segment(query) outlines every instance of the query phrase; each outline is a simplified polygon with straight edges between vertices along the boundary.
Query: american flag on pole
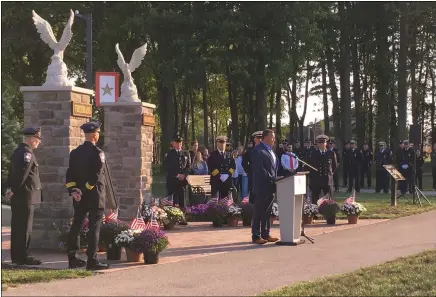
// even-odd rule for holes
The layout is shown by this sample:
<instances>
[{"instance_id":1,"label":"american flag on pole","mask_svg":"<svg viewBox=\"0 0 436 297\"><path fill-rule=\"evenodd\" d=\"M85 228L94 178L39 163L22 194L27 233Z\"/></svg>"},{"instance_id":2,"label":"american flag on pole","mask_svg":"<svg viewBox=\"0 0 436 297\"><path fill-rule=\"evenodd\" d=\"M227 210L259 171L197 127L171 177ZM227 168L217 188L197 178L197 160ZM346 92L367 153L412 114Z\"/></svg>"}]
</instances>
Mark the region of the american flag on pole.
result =
<instances>
[{"instance_id":1,"label":"american flag on pole","mask_svg":"<svg viewBox=\"0 0 436 297\"><path fill-rule=\"evenodd\" d=\"M353 190L353 192L351 196L344 201L344 204L352 203L355 202L355 190Z\"/></svg>"},{"instance_id":2,"label":"american flag on pole","mask_svg":"<svg viewBox=\"0 0 436 297\"><path fill-rule=\"evenodd\" d=\"M326 194L326 195L320 198L317 202L317 206L319 207L324 201L329 200L329 194Z\"/></svg>"},{"instance_id":3,"label":"american flag on pole","mask_svg":"<svg viewBox=\"0 0 436 297\"><path fill-rule=\"evenodd\" d=\"M173 199L171 194L170 196L163 198L160 200L160 204L164 206L173 206Z\"/></svg>"},{"instance_id":4,"label":"american flag on pole","mask_svg":"<svg viewBox=\"0 0 436 297\"><path fill-rule=\"evenodd\" d=\"M116 212L110 211L112 212L108 214L105 218L105 220L117 220L118 216L118 211Z\"/></svg>"},{"instance_id":5,"label":"american flag on pole","mask_svg":"<svg viewBox=\"0 0 436 297\"><path fill-rule=\"evenodd\" d=\"M155 217L154 212L153 214L150 221L146 224L145 225L144 230L159 229L160 229L159 223L157 221Z\"/></svg>"},{"instance_id":6,"label":"american flag on pole","mask_svg":"<svg viewBox=\"0 0 436 297\"><path fill-rule=\"evenodd\" d=\"M233 203L233 198L231 197L226 197L222 199L221 198L221 202L222 202L229 206L233 205L234 201Z\"/></svg>"},{"instance_id":7,"label":"american flag on pole","mask_svg":"<svg viewBox=\"0 0 436 297\"><path fill-rule=\"evenodd\" d=\"M138 207L138 211L136 216L132 221L130 224L130 228L134 230L138 230L143 231L145 229L146 225L142 217L142 216L139 215L139 209Z\"/></svg>"}]
</instances>

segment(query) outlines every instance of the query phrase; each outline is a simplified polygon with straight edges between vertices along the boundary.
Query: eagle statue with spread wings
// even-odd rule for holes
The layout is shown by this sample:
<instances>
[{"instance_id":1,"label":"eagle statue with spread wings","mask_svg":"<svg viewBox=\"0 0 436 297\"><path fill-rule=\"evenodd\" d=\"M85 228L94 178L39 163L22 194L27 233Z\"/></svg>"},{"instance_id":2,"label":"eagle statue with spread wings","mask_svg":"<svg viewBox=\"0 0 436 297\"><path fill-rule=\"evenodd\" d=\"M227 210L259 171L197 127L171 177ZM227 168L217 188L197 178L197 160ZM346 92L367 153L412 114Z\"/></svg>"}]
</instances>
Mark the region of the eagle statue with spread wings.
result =
<instances>
[{"instance_id":1,"label":"eagle statue with spread wings","mask_svg":"<svg viewBox=\"0 0 436 297\"><path fill-rule=\"evenodd\" d=\"M138 97L137 88L133 81L131 73L135 71L141 64L147 51L147 44L145 44L134 51L130 61L127 65L122 54L119 48L118 42L115 46L115 49L118 56L117 62L124 75L124 81L121 86L121 94L117 102L140 102L140 99Z\"/></svg>"},{"instance_id":2,"label":"eagle statue with spread wings","mask_svg":"<svg viewBox=\"0 0 436 297\"><path fill-rule=\"evenodd\" d=\"M63 62L63 54L72 37L72 25L74 21L74 14L72 10L70 10L70 16L65 27L61 38L58 43L55 37L51 26L48 22L39 16L36 12L32 10L33 20L37 30L41 38L54 52L53 56L51 58L51 63L48 67L46 81L43 86L57 87L60 86L73 86L74 84L68 77L67 65Z\"/></svg>"}]
</instances>

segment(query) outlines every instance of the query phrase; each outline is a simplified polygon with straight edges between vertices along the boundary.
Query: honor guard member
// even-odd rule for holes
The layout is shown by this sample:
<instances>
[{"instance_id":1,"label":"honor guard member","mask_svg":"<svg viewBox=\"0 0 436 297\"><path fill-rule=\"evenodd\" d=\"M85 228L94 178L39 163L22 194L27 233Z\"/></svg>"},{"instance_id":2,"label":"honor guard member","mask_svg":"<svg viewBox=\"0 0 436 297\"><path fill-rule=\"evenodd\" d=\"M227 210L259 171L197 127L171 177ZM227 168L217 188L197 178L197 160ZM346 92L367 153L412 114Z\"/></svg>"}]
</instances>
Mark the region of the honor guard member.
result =
<instances>
[{"instance_id":1,"label":"honor guard member","mask_svg":"<svg viewBox=\"0 0 436 297\"><path fill-rule=\"evenodd\" d=\"M216 197L219 192L221 194L219 198L223 198L228 196L229 192L233 187L233 182L232 177L235 171L236 165L231 153L226 152L225 150L227 139L227 137L223 136L219 136L216 138L217 146L217 150L212 152L208 160L208 167L211 173L210 184L211 182L211 193L212 197Z\"/></svg>"},{"instance_id":2,"label":"honor guard member","mask_svg":"<svg viewBox=\"0 0 436 297\"><path fill-rule=\"evenodd\" d=\"M382 165L387 165L392 164L392 159L390 150L386 148L386 144L383 140L378 143L379 149L375 154L376 174L376 188L375 192L379 194L382 189L384 193L388 193L389 187L389 182L390 175Z\"/></svg>"},{"instance_id":3,"label":"honor guard member","mask_svg":"<svg viewBox=\"0 0 436 297\"><path fill-rule=\"evenodd\" d=\"M307 163L310 157L312 151L314 151L314 147L312 145L312 141L308 138L307 138L304 143L303 156L303 158L302 159ZM305 169L304 163L301 167L303 171L307 169L306 167Z\"/></svg>"},{"instance_id":4,"label":"honor guard member","mask_svg":"<svg viewBox=\"0 0 436 297\"><path fill-rule=\"evenodd\" d=\"M351 140L350 143L350 148L348 151L347 157L348 161L348 175L349 181L348 188L347 192L352 192L353 188L353 186L356 191L356 192L360 192L360 176L363 158L363 156L361 150L357 148L357 143L355 140Z\"/></svg>"},{"instance_id":5,"label":"honor guard member","mask_svg":"<svg viewBox=\"0 0 436 297\"><path fill-rule=\"evenodd\" d=\"M399 183L399 188L402 194L405 194L408 190L411 195L414 189L413 170L413 163L415 155L414 149L409 146L409 141L404 139L403 143L404 147L400 156L399 161L399 170L406 180Z\"/></svg>"},{"instance_id":6,"label":"honor guard member","mask_svg":"<svg viewBox=\"0 0 436 297\"><path fill-rule=\"evenodd\" d=\"M336 146L336 144L334 140L330 140L329 143L329 150L331 150L334 154L335 152L337 162L337 166L336 170L334 171L333 180L335 191L335 192L339 192L339 172L337 169L338 168L341 161L341 159L339 151Z\"/></svg>"},{"instance_id":7,"label":"honor guard member","mask_svg":"<svg viewBox=\"0 0 436 297\"><path fill-rule=\"evenodd\" d=\"M351 142L347 141L344 143L344 147L342 153L342 163L343 181L343 187L347 187L348 186L349 176L348 169L349 171L349 163L348 152L350 149L350 143Z\"/></svg>"},{"instance_id":8,"label":"honor guard member","mask_svg":"<svg viewBox=\"0 0 436 297\"><path fill-rule=\"evenodd\" d=\"M33 224L34 206L41 203L41 184L40 180L37 160L33 152L39 145L42 139L40 128L27 128L23 130L24 137L23 142L12 153L10 168L7 180L7 185L8 189L5 194L7 199L11 199L11 209L12 213L11 222L11 247L10 245L12 263L20 265L40 265L42 262L33 258L28 251L30 244Z\"/></svg>"},{"instance_id":9,"label":"honor guard member","mask_svg":"<svg viewBox=\"0 0 436 297\"><path fill-rule=\"evenodd\" d=\"M327 149L327 142L329 138L324 135L320 135L316 137L318 148L312 152L308 161L309 165L317 169L318 171L309 168L310 172L310 177L309 181L310 185L312 201L313 204L316 204L319 198L321 191L323 191L324 195L328 193L333 185L333 173L336 169L337 165L336 155L331 151Z\"/></svg>"},{"instance_id":10,"label":"honor guard member","mask_svg":"<svg viewBox=\"0 0 436 297\"><path fill-rule=\"evenodd\" d=\"M360 180L360 186L364 188L364 182L365 176L367 179L367 187L371 189L372 179L372 174L371 169L373 158L374 160L373 154L369 147L368 143L364 143L363 147L362 154L363 155Z\"/></svg>"},{"instance_id":11,"label":"honor guard member","mask_svg":"<svg viewBox=\"0 0 436 297\"><path fill-rule=\"evenodd\" d=\"M103 219L106 196L105 190L106 186L105 169L105 155L103 151L95 145L99 139L100 128L101 124L98 122L89 122L82 125L81 128L85 135L85 142L70 152L69 165L66 174L66 186L69 193L73 198L74 216L72 225L68 236L67 251L69 263L69 268L74 268L86 266L87 270L100 270L109 268L108 264L99 263L97 256L97 249L101 224ZM87 214L89 221L88 226L89 230L88 234L87 263L76 257L76 253L80 248L80 232Z\"/></svg>"},{"instance_id":12,"label":"honor guard member","mask_svg":"<svg viewBox=\"0 0 436 297\"><path fill-rule=\"evenodd\" d=\"M166 173L166 177L167 191L168 195L173 195L173 203L175 207L179 207L183 210L185 205L184 202L187 182L186 178L188 174L190 169L189 156L186 156L182 150L182 146L183 138L177 135L173 139L173 148L168 152L164 162L164 165ZM181 225L187 225L184 221Z\"/></svg>"},{"instance_id":13,"label":"honor guard member","mask_svg":"<svg viewBox=\"0 0 436 297\"><path fill-rule=\"evenodd\" d=\"M252 146L247 148L246 152L243 154L242 161L242 165L244 169L244 170L247 174L248 178L249 201L252 205L254 202L255 195L253 191L253 184L252 165L251 158L252 152L254 147L261 143L262 139L262 135L263 131L257 131L252 134Z\"/></svg>"}]
</instances>

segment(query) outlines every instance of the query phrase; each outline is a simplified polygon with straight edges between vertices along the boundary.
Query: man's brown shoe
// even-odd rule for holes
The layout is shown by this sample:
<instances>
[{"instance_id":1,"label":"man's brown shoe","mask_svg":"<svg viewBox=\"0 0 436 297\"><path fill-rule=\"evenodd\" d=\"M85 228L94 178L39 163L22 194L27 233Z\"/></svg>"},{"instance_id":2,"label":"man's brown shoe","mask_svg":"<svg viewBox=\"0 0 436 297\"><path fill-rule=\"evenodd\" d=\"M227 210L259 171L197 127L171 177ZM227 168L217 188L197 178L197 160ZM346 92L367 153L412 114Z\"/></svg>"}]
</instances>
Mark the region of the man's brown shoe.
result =
<instances>
[{"instance_id":1,"label":"man's brown shoe","mask_svg":"<svg viewBox=\"0 0 436 297\"><path fill-rule=\"evenodd\" d=\"M275 242L279 240L278 238L273 237L269 236L267 240L269 242Z\"/></svg>"},{"instance_id":2,"label":"man's brown shoe","mask_svg":"<svg viewBox=\"0 0 436 297\"><path fill-rule=\"evenodd\" d=\"M264 244L268 242L268 241L262 238L258 238L252 242L259 244Z\"/></svg>"}]
</instances>

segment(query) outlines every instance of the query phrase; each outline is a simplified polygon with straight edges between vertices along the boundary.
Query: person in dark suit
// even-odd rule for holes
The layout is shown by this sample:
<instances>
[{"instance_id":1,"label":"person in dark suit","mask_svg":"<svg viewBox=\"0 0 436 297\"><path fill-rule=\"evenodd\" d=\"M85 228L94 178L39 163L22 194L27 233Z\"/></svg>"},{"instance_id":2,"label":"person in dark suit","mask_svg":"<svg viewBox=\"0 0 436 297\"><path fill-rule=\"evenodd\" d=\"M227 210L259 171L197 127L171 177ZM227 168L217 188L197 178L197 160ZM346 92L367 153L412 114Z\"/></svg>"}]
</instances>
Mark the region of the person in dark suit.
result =
<instances>
[{"instance_id":1,"label":"person in dark suit","mask_svg":"<svg viewBox=\"0 0 436 297\"><path fill-rule=\"evenodd\" d=\"M376 188L375 192L379 194L382 189L384 193L388 193L389 189L389 182L390 175L382 165L388 165L392 164L392 159L390 150L386 148L386 144L383 140L378 143L379 147L379 151L377 151L375 155L376 175Z\"/></svg>"},{"instance_id":2,"label":"person in dark suit","mask_svg":"<svg viewBox=\"0 0 436 297\"><path fill-rule=\"evenodd\" d=\"M337 165L336 170L334 170L333 178L333 182L335 190L335 192L339 192L339 172L338 170L341 159L339 151L336 146L336 144L334 140L330 140L329 143L329 150L331 150L336 155Z\"/></svg>"},{"instance_id":3,"label":"person in dark suit","mask_svg":"<svg viewBox=\"0 0 436 297\"><path fill-rule=\"evenodd\" d=\"M217 146L217 150L212 152L208 160L208 167L211 174L210 182L211 184L211 193L212 197L216 197L219 192L221 198L227 197L230 191L233 187L233 182L232 177L234 173L236 168L236 164L234 159L231 153L225 151L226 146L227 138L226 136L219 136L216 138Z\"/></svg>"},{"instance_id":4,"label":"person in dark suit","mask_svg":"<svg viewBox=\"0 0 436 297\"><path fill-rule=\"evenodd\" d=\"M350 149L350 142L348 141L346 141L342 152L342 158L343 182L343 187L347 187L348 186L349 178L349 163L348 152Z\"/></svg>"},{"instance_id":5,"label":"person in dark suit","mask_svg":"<svg viewBox=\"0 0 436 297\"><path fill-rule=\"evenodd\" d=\"M360 176L363 158L363 155L360 149L357 148L357 143L355 140L351 140L350 143L351 147L348 151L347 157L348 161L348 174L349 182L348 189L347 191L351 193L354 186L354 188L356 192L360 192Z\"/></svg>"},{"instance_id":6,"label":"person in dark suit","mask_svg":"<svg viewBox=\"0 0 436 297\"><path fill-rule=\"evenodd\" d=\"M399 188L402 194L407 194L407 189L411 195L414 189L415 185L413 178L413 170L415 153L412 147L409 146L409 141L404 139L403 143L404 147L401 153L400 157L398 161L398 167L399 171L403 176L407 180L399 182Z\"/></svg>"},{"instance_id":7,"label":"person in dark suit","mask_svg":"<svg viewBox=\"0 0 436 297\"><path fill-rule=\"evenodd\" d=\"M320 135L316 137L318 148L312 152L310 157L307 163L318 170L317 172L309 167L310 172L309 177L309 185L311 192L312 203L316 205L322 190L325 196L330 190L333 185L333 172L336 170L337 166L336 154L333 152L327 149L327 141L330 139L324 135Z\"/></svg>"},{"instance_id":8,"label":"person in dark suit","mask_svg":"<svg viewBox=\"0 0 436 297\"><path fill-rule=\"evenodd\" d=\"M68 235L67 252L69 264L69 268L76 268L85 266L85 262L75 256L80 247L80 232L87 214L88 214L89 224L87 258L86 268L89 270L100 270L109 268L108 264L99 263L97 256L97 251L100 229L104 213L106 198L106 182L105 157L104 152L96 146L99 139L100 128L101 124L98 122L89 122L82 125L81 128L85 134L85 142L70 152L69 165L66 174L66 187L70 195L73 199L74 214L73 223Z\"/></svg>"},{"instance_id":9,"label":"person in dark suit","mask_svg":"<svg viewBox=\"0 0 436 297\"><path fill-rule=\"evenodd\" d=\"M11 247L10 245L12 263L20 265L40 265L42 262L33 258L28 251L30 245L33 222L34 206L41 203L41 185L38 168L38 163L33 152L39 145L42 139L40 128L27 128L23 130L24 140L14 151L11 158L11 163L7 183L8 190L5 197L11 200L11 209L12 213L11 222Z\"/></svg>"},{"instance_id":10,"label":"person in dark suit","mask_svg":"<svg viewBox=\"0 0 436 297\"><path fill-rule=\"evenodd\" d=\"M243 155L242 165L244 169L244 170L247 174L248 178L249 201L249 203L254 204L255 198L255 194L253 190L253 180L252 163L251 158L252 152L254 148L255 147L261 143L262 135L262 131L257 131L252 134L252 138L253 138L251 147L249 146L246 151Z\"/></svg>"},{"instance_id":11,"label":"person in dark suit","mask_svg":"<svg viewBox=\"0 0 436 297\"><path fill-rule=\"evenodd\" d=\"M168 195L173 195L173 203L175 207L179 207L184 210L185 194L187 183L186 178L190 170L189 155L185 155L182 149L182 144L183 140L180 136L176 135L173 139L173 148L168 152L166 157L164 161L164 166L166 174L166 179L167 191ZM181 224L185 225L185 221Z\"/></svg>"},{"instance_id":12,"label":"person in dark suit","mask_svg":"<svg viewBox=\"0 0 436 297\"><path fill-rule=\"evenodd\" d=\"M364 187L364 182L365 176L367 179L367 184L368 188L371 188L372 182L372 174L371 170L372 162L374 157L372 152L367 143L364 143L362 153L363 157L361 169L360 184L361 187Z\"/></svg>"},{"instance_id":13,"label":"person in dark suit","mask_svg":"<svg viewBox=\"0 0 436 297\"><path fill-rule=\"evenodd\" d=\"M259 244L264 244L268 242L275 242L279 239L271 236L270 235L270 219L272 203L276 189L275 180L276 182L278 165L280 161L273 150L275 139L275 134L273 130L268 129L263 131L262 136L262 143L261 143L253 149L252 159L253 179L253 188L256 195L253 220L252 221L252 242Z\"/></svg>"}]
</instances>

